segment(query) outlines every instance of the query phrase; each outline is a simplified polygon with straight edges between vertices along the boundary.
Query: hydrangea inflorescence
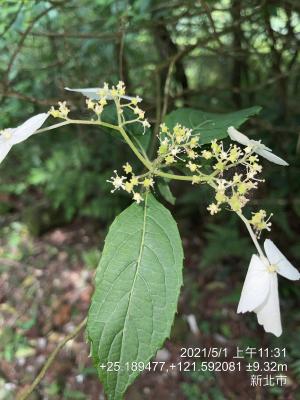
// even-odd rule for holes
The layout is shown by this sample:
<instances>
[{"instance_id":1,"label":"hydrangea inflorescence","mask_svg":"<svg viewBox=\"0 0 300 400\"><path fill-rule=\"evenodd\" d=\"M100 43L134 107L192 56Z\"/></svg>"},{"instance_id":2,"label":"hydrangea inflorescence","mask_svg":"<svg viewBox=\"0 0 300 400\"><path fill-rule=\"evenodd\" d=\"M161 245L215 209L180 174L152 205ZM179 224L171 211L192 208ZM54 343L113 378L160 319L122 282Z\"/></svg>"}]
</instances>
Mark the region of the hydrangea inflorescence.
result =
<instances>
[{"instance_id":1,"label":"hydrangea inflorescence","mask_svg":"<svg viewBox=\"0 0 300 400\"><path fill-rule=\"evenodd\" d=\"M47 114L40 114L31 118L17 128L0 131L0 163L12 146L26 139L33 134L45 131L69 124L99 125L116 131L120 134L143 165L144 169L141 173L136 173L128 162L124 166L122 174L114 170L114 175L107 181L113 185L112 194L117 190L125 190L137 204L144 202L146 193L154 189L158 177L173 180L188 181L192 184L208 184L214 192L214 201L206 207L210 214L214 215L225 209L236 213L245 224L259 255L253 255L237 312L253 311L257 313L258 321L269 332L281 335L281 324L277 285L277 273L293 280L299 279L300 275L270 240L265 241L264 251L258 241L262 232L271 229L270 215L263 209L253 212L247 218L244 214L244 209L251 199L253 190L257 188L259 183L264 181L261 177L262 167L259 156L280 165L288 165L284 160L273 154L271 150L259 141L251 140L233 127L228 127L228 134L232 141L239 143L244 147L235 144L214 140L208 145L200 145L201 134L180 124L170 127L162 123L157 130L158 149L155 158L151 161L143 149L138 149L127 132L129 124L139 124L142 134L149 133L150 123L145 117L145 112L140 106L142 99L138 96L133 97L126 95L125 85L121 81L115 86L110 86L106 83L100 88L65 89L83 94L86 98L86 106L93 116L90 120L73 119L69 117L70 109L65 101L59 102L57 107L52 107ZM114 103L117 120L116 124L105 121L105 108ZM49 115L64 121L46 128L39 129ZM181 176L170 172L175 168L184 172ZM252 295L257 292L257 296Z\"/></svg>"}]
</instances>

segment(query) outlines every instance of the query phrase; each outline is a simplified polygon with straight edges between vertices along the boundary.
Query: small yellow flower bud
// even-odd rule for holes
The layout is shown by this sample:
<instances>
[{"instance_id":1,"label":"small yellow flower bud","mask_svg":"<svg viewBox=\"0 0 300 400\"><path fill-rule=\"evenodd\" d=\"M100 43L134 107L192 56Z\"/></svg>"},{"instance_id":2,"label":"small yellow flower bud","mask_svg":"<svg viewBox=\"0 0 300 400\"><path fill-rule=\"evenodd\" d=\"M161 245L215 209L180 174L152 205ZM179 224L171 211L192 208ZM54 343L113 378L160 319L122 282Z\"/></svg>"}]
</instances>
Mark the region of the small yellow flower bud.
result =
<instances>
[{"instance_id":1,"label":"small yellow flower bud","mask_svg":"<svg viewBox=\"0 0 300 400\"><path fill-rule=\"evenodd\" d=\"M97 104L96 104L94 108L94 112L99 116L103 111L103 107L101 105Z\"/></svg>"},{"instance_id":2,"label":"small yellow flower bud","mask_svg":"<svg viewBox=\"0 0 300 400\"><path fill-rule=\"evenodd\" d=\"M146 188L152 187L154 183L154 182L152 178L145 178L143 182L143 186Z\"/></svg>"},{"instance_id":3,"label":"small yellow flower bud","mask_svg":"<svg viewBox=\"0 0 300 400\"><path fill-rule=\"evenodd\" d=\"M186 132L182 126L178 124L177 123L173 130L174 135L177 143L182 143L184 140L186 136Z\"/></svg>"},{"instance_id":4,"label":"small yellow flower bud","mask_svg":"<svg viewBox=\"0 0 300 400\"><path fill-rule=\"evenodd\" d=\"M94 110L95 103L90 99L86 99L87 108L90 109Z\"/></svg>"},{"instance_id":5,"label":"small yellow flower bud","mask_svg":"<svg viewBox=\"0 0 300 400\"><path fill-rule=\"evenodd\" d=\"M247 184L243 182L242 182L237 185L237 189L239 194L244 194L246 193L248 188L247 189Z\"/></svg>"},{"instance_id":6,"label":"small yellow flower bud","mask_svg":"<svg viewBox=\"0 0 300 400\"><path fill-rule=\"evenodd\" d=\"M197 153L194 151L190 149L188 149L187 152L188 157L194 160L197 156Z\"/></svg>"},{"instance_id":7,"label":"small yellow flower bud","mask_svg":"<svg viewBox=\"0 0 300 400\"><path fill-rule=\"evenodd\" d=\"M137 204L138 204L143 201L143 200L142 196L138 193L134 193L133 198L134 202L135 200Z\"/></svg>"},{"instance_id":8,"label":"small yellow flower bud","mask_svg":"<svg viewBox=\"0 0 300 400\"><path fill-rule=\"evenodd\" d=\"M239 157L240 153L240 152L237 146L235 146L230 150L229 159L229 160L233 163L237 161Z\"/></svg>"},{"instance_id":9,"label":"small yellow flower bud","mask_svg":"<svg viewBox=\"0 0 300 400\"><path fill-rule=\"evenodd\" d=\"M132 173L132 166L127 162L124 166L123 164L123 168L126 174Z\"/></svg>"},{"instance_id":10,"label":"small yellow flower bud","mask_svg":"<svg viewBox=\"0 0 300 400\"><path fill-rule=\"evenodd\" d=\"M242 175L239 175L235 173L234 177L233 178L233 183L239 183L241 181Z\"/></svg>"},{"instance_id":11,"label":"small yellow flower bud","mask_svg":"<svg viewBox=\"0 0 300 400\"><path fill-rule=\"evenodd\" d=\"M55 118L62 118L61 112L58 110L57 110L52 106L49 111L49 114L53 116Z\"/></svg>"},{"instance_id":12,"label":"small yellow flower bud","mask_svg":"<svg viewBox=\"0 0 300 400\"><path fill-rule=\"evenodd\" d=\"M226 197L224 193L225 192L220 191L216 193L215 198L218 203L224 203L226 201Z\"/></svg>"},{"instance_id":13,"label":"small yellow flower bud","mask_svg":"<svg viewBox=\"0 0 300 400\"><path fill-rule=\"evenodd\" d=\"M255 213L254 212L250 222L254 225L261 223L261 221L265 218L267 214L266 215L266 211L261 209L261 210Z\"/></svg>"},{"instance_id":14,"label":"small yellow flower bud","mask_svg":"<svg viewBox=\"0 0 300 400\"><path fill-rule=\"evenodd\" d=\"M118 90L117 90L113 87L110 92L113 97L117 97L119 93L118 94Z\"/></svg>"},{"instance_id":15,"label":"small yellow flower bud","mask_svg":"<svg viewBox=\"0 0 300 400\"><path fill-rule=\"evenodd\" d=\"M267 214L265 210L261 210L253 214L251 220L249 221L254 227L257 231L261 231L265 229L268 230L270 230L271 222L268 222L272 214L270 216L266 221L265 219L267 215Z\"/></svg>"},{"instance_id":16,"label":"small yellow flower bud","mask_svg":"<svg viewBox=\"0 0 300 400\"><path fill-rule=\"evenodd\" d=\"M192 178L192 184L197 184L201 182L201 177L196 175L195 174Z\"/></svg>"},{"instance_id":17,"label":"small yellow flower bud","mask_svg":"<svg viewBox=\"0 0 300 400\"><path fill-rule=\"evenodd\" d=\"M217 204L214 203L210 204L207 208L207 210L211 213L209 214L213 215L217 214L220 210L219 206Z\"/></svg>"},{"instance_id":18,"label":"small yellow flower bud","mask_svg":"<svg viewBox=\"0 0 300 400\"><path fill-rule=\"evenodd\" d=\"M125 190L129 193L133 190L133 186L132 182L125 182Z\"/></svg>"},{"instance_id":19,"label":"small yellow flower bud","mask_svg":"<svg viewBox=\"0 0 300 400\"><path fill-rule=\"evenodd\" d=\"M132 98L131 102L133 105L137 105L138 103L142 101L142 99L138 96L134 98Z\"/></svg>"},{"instance_id":20,"label":"small yellow flower bud","mask_svg":"<svg viewBox=\"0 0 300 400\"><path fill-rule=\"evenodd\" d=\"M164 123L160 125L160 128L163 133L167 133L168 132L168 128L165 123Z\"/></svg>"},{"instance_id":21,"label":"small yellow flower bud","mask_svg":"<svg viewBox=\"0 0 300 400\"><path fill-rule=\"evenodd\" d=\"M256 163L255 163L251 166L251 170L258 172L261 172L262 170L262 166Z\"/></svg>"},{"instance_id":22,"label":"small yellow flower bud","mask_svg":"<svg viewBox=\"0 0 300 400\"><path fill-rule=\"evenodd\" d=\"M201 153L203 158L207 159L207 160L212 158L213 154L209 151L206 150L202 151L202 153Z\"/></svg>"},{"instance_id":23,"label":"small yellow flower bud","mask_svg":"<svg viewBox=\"0 0 300 400\"><path fill-rule=\"evenodd\" d=\"M162 155L168 152L168 144L166 143L162 143L159 148L158 151L159 154Z\"/></svg>"},{"instance_id":24,"label":"small yellow flower bud","mask_svg":"<svg viewBox=\"0 0 300 400\"><path fill-rule=\"evenodd\" d=\"M195 172L197 169L197 165L193 163L192 163L190 160L186 166L190 169L191 172Z\"/></svg>"},{"instance_id":25,"label":"small yellow flower bud","mask_svg":"<svg viewBox=\"0 0 300 400\"><path fill-rule=\"evenodd\" d=\"M213 151L215 154L219 154L222 150L221 146L218 144L216 140L213 140L211 143L211 147Z\"/></svg>"},{"instance_id":26,"label":"small yellow flower bud","mask_svg":"<svg viewBox=\"0 0 300 400\"><path fill-rule=\"evenodd\" d=\"M192 137L189 144L190 146L190 148L195 148L198 144L199 138L197 137Z\"/></svg>"},{"instance_id":27,"label":"small yellow flower bud","mask_svg":"<svg viewBox=\"0 0 300 400\"><path fill-rule=\"evenodd\" d=\"M241 211L243 205L242 204L240 197L237 195L233 195L229 200L228 202L230 206L233 211L237 212Z\"/></svg>"},{"instance_id":28,"label":"small yellow flower bud","mask_svg":"<svg viewBox=\"0 0 300 400\"><path fill-rule=\"evenodd\" d=\"M218 161L213 167L214 169L219 171L223 171L225 167L225 165L222 161Z\"/></svg>"},{"instance_id":29,"label":"small yellow flower bud","mask_svg":"<svg viewBox=\"0 0 300 400\"><path fill-rule=\"evenodd\" d=\"M125 85L123 81L119 81L119 83L117 85L117 91L120 96L126 95L125 94Z\"/></svg>"},{"instance_id":30,"label":"small yellow flower bud","mask_svg":"<svg viewBox=\"0 0 300 400\"><path fill-rule=\"evenodd\" d=\"M101 98L99 101L99 105L103 107L108 104L107 103L107 102L105 98Z\"/></svg>"},{"instance_id":31,"label":"small yellow flower bud","mask_svg":"<svg viewBox=\"0 0 300 400\"><path fill-rule=\"evenodd\" d=\"M131 180L130 181L131 184L132 182L133 186L137 186L139 183L139 181L137 177L136 176L132 176Z\"/></svg>"},{"instance_id":32,"label":"small yellow flower bud","mask_svg":"<svg viewBox=\"0 0 300 400\"><path fill-rule=\"evenodd\" d=\"M59 111L61 115L61 118L65 118L66 119L70 110L66 105L66 101L62 102L58 102L59 107Z\"/></svg>"},{"instance_id":33,"label":"small yellow flower bud","mask_svg":"<svg viewBox=\"0 0 300 400\"><path fill-rule=\"evenodd\" d=\"M254 163L258 161L258 157L255 155L253 155L248 158L248 159L250 163Z\"/></svg>"},{"instance_id":34,"label":"small yellow flower bud","mask_svg":"<svg viewBox=\"0 0 300 400\"><path fill-rule=\"evenodd\" d=\"M171 164L175 162L175 160L174 156L170 155L169 154L166 158L165 156L165 162L167 165Z\"/></svg>"}]
</instances>

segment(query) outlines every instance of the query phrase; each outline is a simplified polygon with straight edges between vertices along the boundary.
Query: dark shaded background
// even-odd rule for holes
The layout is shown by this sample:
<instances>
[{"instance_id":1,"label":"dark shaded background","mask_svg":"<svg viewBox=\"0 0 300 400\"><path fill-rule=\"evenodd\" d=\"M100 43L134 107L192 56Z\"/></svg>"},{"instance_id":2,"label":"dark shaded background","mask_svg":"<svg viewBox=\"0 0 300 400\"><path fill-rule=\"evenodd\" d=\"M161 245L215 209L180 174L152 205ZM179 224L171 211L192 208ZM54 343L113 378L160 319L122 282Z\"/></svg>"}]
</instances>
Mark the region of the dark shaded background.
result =
<instances>
[{"instance_id":1,"label":"dark shaded background","mask_svg":"<svg viewBox=\"0 0 300 400\"><path fill-rule=\"evenodd\" d=\"M132 2L103 0L29 1L0 1L0 81L1 127L15 126L32 114L46 111L59 100L67 99L73 111L82 116L86 114L83 98L64 91L64 87L92 87L124 80L130 94L140 95L144 99L143 106L153 126L158 126L166 104L165 85L170 65L174 64L168 91L168 112L183 105L215 112L233 111L260 104L264 110L246 125L244 131L255 139L260 138L291 165L286 169L264 161L265 182L255 194L252 203L257 209L264 208L273 213L272 238L296 266L300 259L299 228L300 203L299 198L299 92L300 74L299 63L300 7L297 1L182 1L137 0ZM13 399L18 391L31 381L52 349L86 314L92 290L93 277L107 228L117 213L129 204L130 200L125 194L111 194L107 178L126 161L135 162L129 150L112 135L81 126L72 126L30 138L26 143L16 146L1 165L0 188L0 312L0 399ZM169 206L179 225L185 248L185 282L171 340L160 355L169 362L178 360L181 346L227 347L232 353L236 347L287 347L288 381L284 388L250 387L249 374L211 373L144 374L129 391L128 399L296 399L300 367L300 334L299 285L279 278L284 334L278 339L264 332L257 324L255 314L237 316L236 309L244 276L253 248L242 225L228 212L213 218L206 213L210 193L187 184L172 184L172 190L177 198L176 206ZM100 399L102 390L88 356L88 349L82 337L64 350L31 399ZM195 315L200 332L198 336L191 332L185 318L189 314Z\"/></svg>"}]
</instances>

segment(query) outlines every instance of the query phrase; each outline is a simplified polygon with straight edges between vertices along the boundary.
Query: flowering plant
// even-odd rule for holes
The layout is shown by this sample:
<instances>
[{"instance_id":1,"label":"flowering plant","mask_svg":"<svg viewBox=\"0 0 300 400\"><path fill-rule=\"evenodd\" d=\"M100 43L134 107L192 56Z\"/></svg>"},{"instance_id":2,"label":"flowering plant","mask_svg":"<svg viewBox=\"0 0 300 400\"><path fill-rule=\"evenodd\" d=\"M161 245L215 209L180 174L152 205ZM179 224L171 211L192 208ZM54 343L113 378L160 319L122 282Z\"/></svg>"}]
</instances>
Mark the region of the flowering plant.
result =
<instances>
[{"instance_id":1,"label":"flowering plant","mask_svg":"<svg viewBox=\"0 0 300 400\"><path fill-rule=\"evenodd\" d=\"M257 251L252 257L237 312L255 311L258 321L268 331L278 336L282 333L277 283L277 273L291 280L298 280L300 275L269 238L264 241L264 251L259 243L261 234L271 229L270 215L263 209L253 211L250 216L244 211L251 198L250 194L263 181L261 177L262 167L259 156L282 166L289 165L259 141L251 140L235 129L258 109L250 109L222 116L213 114L196 126L188 126L187 122L168 117L157 129L158 149L153 160L148 156L146 148L132 132L132 126L139 130L139 135L150 135L151 126L140 106L141 98L126 95L124 82L120 82L115 86L109 87L106 83L102 88L66 89L82 93L86 98L86 105L91 114L91 119L72 119L66 101L60 102L47 113L39 114L29 119L17 128L2 130L0 138L0 162L7 155L12 146L28 138L32 135L70 124L94 125L112 130L125 141L142 165L142 171L135 171L128 161L122 167L122 173L115 170L109 181L112 186L111 193L122 189L132 198L133 204L116 217L107 236L95 280L95 291L92 299L87 322L87 332L92 356L100 378L109 399L122 399L127 388L139 374L139 369L129 368L135 363L147 364L169 335L176 310L182 280L183 252L177 225L170 213L154 196L157 183L162 179L166 184L171 180L186 181L194 185L208 185L214 193L214 201L206 207L212 216L224 209L237 215L245 225ZM49 116L62 121L53 125L40 128ZM233 143L228 144L219 140L228 136L243 147ZM114 118L107 117L113 106ZM113 365L113 369L109 370L101 365ZM79 327L86 325L85 319ZM174 172L180 170L180 174Z\"/></svg>"}]
</instances>

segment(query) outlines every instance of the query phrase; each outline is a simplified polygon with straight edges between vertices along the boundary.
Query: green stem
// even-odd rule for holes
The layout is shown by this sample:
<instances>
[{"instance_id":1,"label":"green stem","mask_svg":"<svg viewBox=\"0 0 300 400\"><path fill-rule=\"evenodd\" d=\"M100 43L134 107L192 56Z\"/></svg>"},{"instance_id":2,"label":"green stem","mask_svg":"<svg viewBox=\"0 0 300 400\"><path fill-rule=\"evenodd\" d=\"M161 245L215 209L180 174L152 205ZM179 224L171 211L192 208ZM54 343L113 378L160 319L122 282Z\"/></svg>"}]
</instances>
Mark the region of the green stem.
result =
<instances>
[{"instance_id":1,"label":"green stem","mask_svg":"<svg viewBox=\"0 0 300 400\"><path fill-rule=\"evenodd\" d=\"M36 133L40 133L54 129L58 128L62 126L70 124L70 122L69 121L65 121L63 122L62 122L52 125L48 127L37 130Z\"/></svg>"},{"instance_id":2,"label":"green stem","mask_svg":"<svg viewBox=\"0 0 300 400\"><path fill-rule=\"evenodd\" d=\"M111 124L101 121L89 121L79 120L75 120L69 119L71 120L67 120L72 124L77 124L92 125L96 125L106 127L115 130L119 131L119 126Z\"/></svg>"},{"instance_id":3,"label":"green stem","mask_svg":"<svg viewBox=\"0 0 300 400\"><path fill-rule=\"evenodd\" d=\"M138 150L135 145L125 131L120 122L120 126L111 124L101 121L90 121L71 119L67 119L66 121L56 124L50 126L36 131L36 133L39 133L47 131L66 125L71 124L94 125L101 126L115 130L120 132L122 136L134 153L143 164L145 166L151 171L152 171L153 167L152 168L152 163L144 157L143 156Z\"/></svg>"},{"instance_id":4,"label":"green stem","mask_svg":"<svg viewBox=\"0 0 300 400\"><path fill-rule=\"evenodd\" d=\"M62 342L60 342L51 354L40 372L31 385L27 388L25 392L21 393L17 398L17 400L26 400L31 394L35 389L44 377L47 371L55 359L60 350L65 346L67 342L76 337L85 326L87 322L87 318L85 318L75 329L75 330L65 337Z\"/></svg>"},{"instance_id":5,"label":"green stem","mask_svg":"<svg viewBox=\"0 0 300 400\"><path fill-rule=\"evenodd\" d=\"M169 173L161 172L163 171L158 171L154 173L156 174L155 175L169 179L185 181L193 181L193 177L192 176L184 175L178 175Z\"/></svg>"},{"instance_id":6,"label":"green stem","mask_svg":"<svg viewBox=\"0 0 300 400\"><path fill-rule=\"evenodd\" d=\"M41 133L47 131L67 125L72 124L94 125L96 125L106 127L115 130L119 131L119 126L100 121L89 121L81 120L67 119L67 120L50 126L48 127L37 130L36 133Z\"/></svg>"},{"instance_id":7,"label":"green stem","mask_svg":"<svg viewBox=\"0 0 300 400\"><path fill-rule=\"evenodd\" d=\"M117 128L126 142L137 157L148 170L151 171L153 170L153 166L151 162L151 161L146 160L143 156L138 150L127 134L122 126L117 127Z\"/></svg>"},{"instance_id":8,"label":"green stem","mask_svg":"<svg viewBox=\"0 0 300 400\"><path fill-rule=\"evenodd\" d=\"M249 222L243 215L243 214L238 212L237 214L242 220L246 226L248 231L255 246L260 256L264 261L266 258L258 242L255 234Z\"/></svg>"},{"instance_id":9,"label":"green stem","mask_svg":"<svg viewBox=\"0 0 300 400\"><path fill-rule=\"evenodd\" d=\"M192 182L194 180L193 176L185 175L179 175L168 173L167 173L160 171L155 171L154 174L158 176L166 178L171 180L188 181ZM200 174L201 182L200 180L201 183L206 182L207 184L215 189L217 187L212 180L212 176L210 175L206 175L202 174L201 176ZM197 177L199 176L198 174Z\"/></svg>"},{"instance_id":10,"label":"green stem","mask_svg":"<svg viewBox=\"0 0 300 400\"><path fill-rule=\"evenodd\" d=\"M140 153L136 146L130 138L124 129L122 125L115 125L111 124L101 121L89 121L73 119L67 119L67 120L57 124L52 125L48 127L38 130L37 133L45 132L65 125L72 124L92 125L101 126L120 132L125 141L137 157L146 168L155 175L169 179L175 180L186 181L193 181L194 178L192 176L184 175L177 175L168 173L158 170L154 170L154 166L152 162ZM215 185L211 181L212 175L205 175L201 176L201 182L207 182L210 186L215 187Z\"/></svg>"}]
</instances>

